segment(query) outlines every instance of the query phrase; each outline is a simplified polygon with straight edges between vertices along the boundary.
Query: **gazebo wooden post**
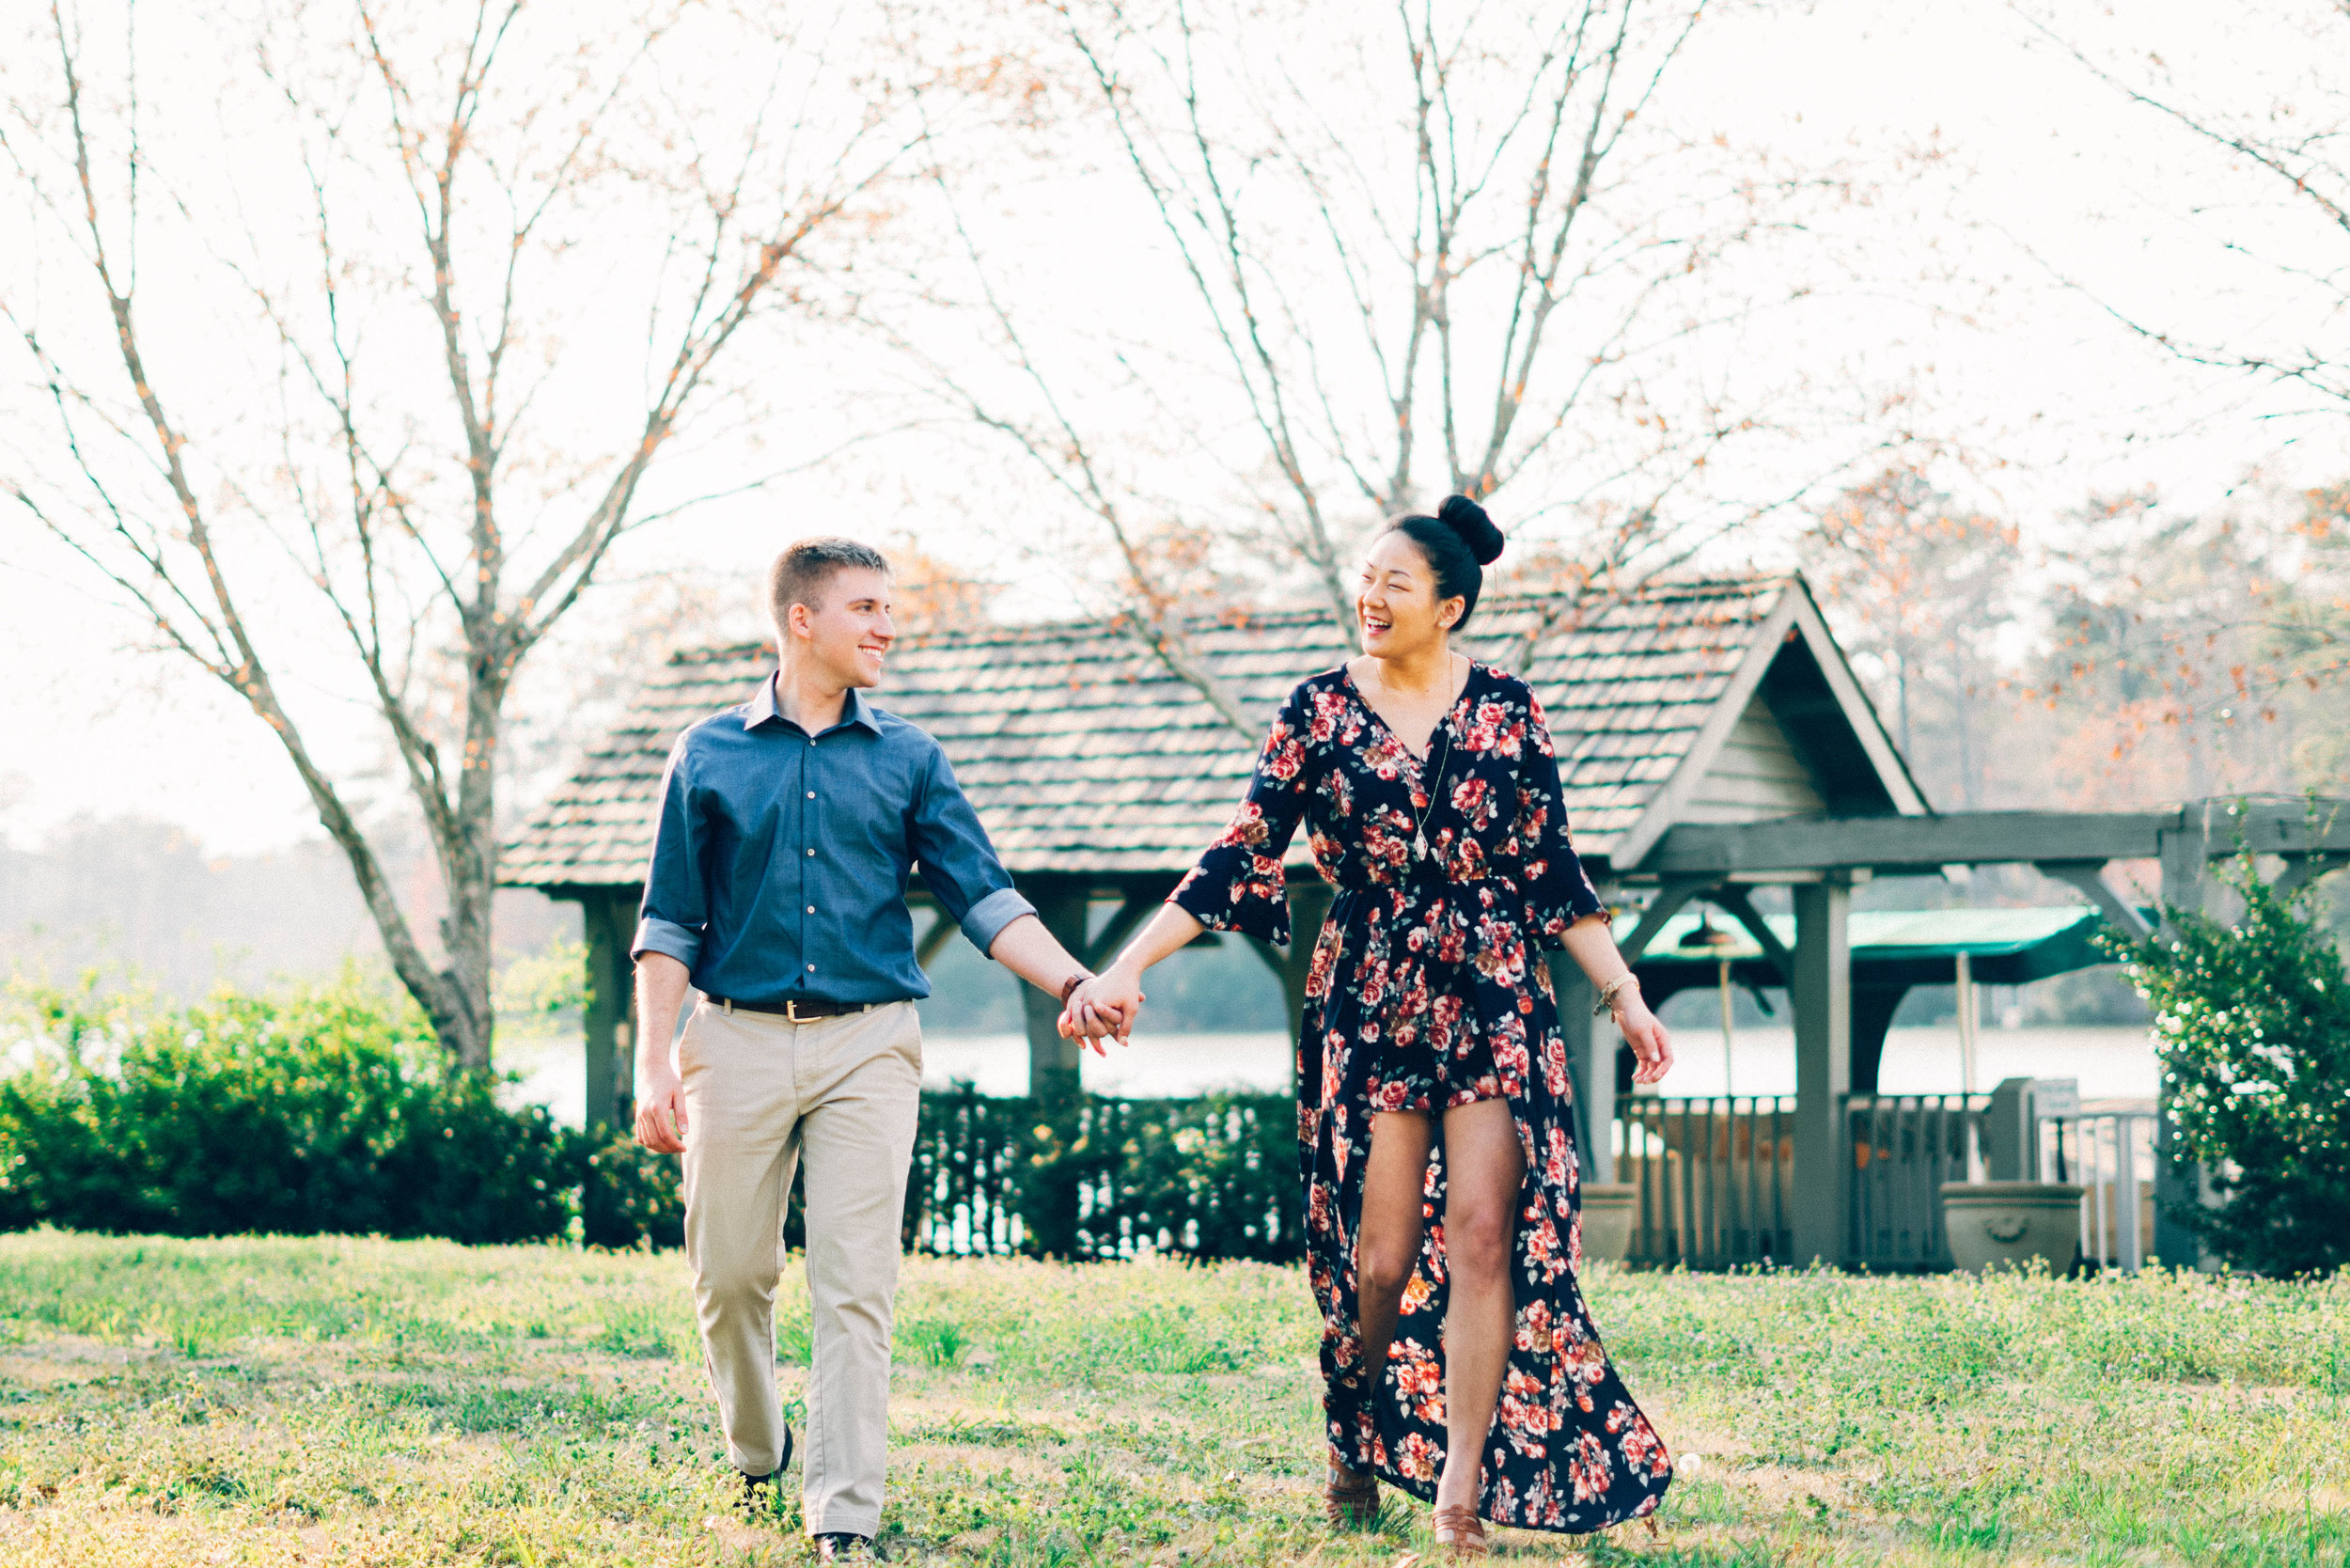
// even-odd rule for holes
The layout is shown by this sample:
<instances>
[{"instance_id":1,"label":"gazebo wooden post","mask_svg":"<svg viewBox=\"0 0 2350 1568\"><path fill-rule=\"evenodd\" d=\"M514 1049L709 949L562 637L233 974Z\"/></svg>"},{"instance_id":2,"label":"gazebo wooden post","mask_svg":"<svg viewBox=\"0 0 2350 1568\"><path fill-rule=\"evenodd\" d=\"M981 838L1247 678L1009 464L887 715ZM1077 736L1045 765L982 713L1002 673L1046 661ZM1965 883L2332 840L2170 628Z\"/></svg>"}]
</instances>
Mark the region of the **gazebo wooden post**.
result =
<instances>
[{"instance_id":1,"label":"gazebo wooden post","mask_svg":"<svg viewBox=\"0 0 2350 1568\"><path fill-rule=\"evenodd\" d=\"M1029 1052L1028 1095L1040 1101L1073 1095L1080 1087L1081 1046L1077 1042L1061 1039L1057 1029L1061 1005L1036 986L1020 984ZM1085 879L1034 875L1016 878L1020 892L1034 905L1047 929L1072 954L1085 954L1090 890Z\"/></svg>"},{"instance_id":2,"label":"gazebo wooden post","mask_svg":"<svg viewBox=\"0 0 2350 1568\"><path fill-rule=\"evenodd\" d=\"M1850 880L1831 873L1820 881L1794 886L1797 935L1791 998L1795 1034L1797 1079L1792 1204L1793 1261L1840 1262L1845 1255L1852 1153L1845 1124L1845 1100L1850 1091L1852 1009L1849 926Z\"/></svg>"},{"instance_id":3,"label":"gazebo wooden post","mask_svg":"<svg viewBox=\"0 0 2350 1568\"><path fill-rule=\"evenodd\" d=\"M1612 1142L1616 1098L1616 1054L1619 1041L1611 1026L1604 1027L1593 1015L1595 990L1577 964L1561 954L1544 954L1556 996L1557 1011L1576 1105L1575 1134L1583 1181L1610 1184L1616 1180L1616 1161Z\"/></svg>"},{"instance_id":4,"label":"gazebo wooden post","mask_svg":"<svg viewBox=\"0 0 2350 1568\"><path fill-rule=\"evenodd\" d=\"M1291 946L1285 950L1260 949L1268 954L1280 953L1275 964L1284 989L1287 1024L1292 1044L1293 1091L1302 1103L1320 1101L1319 1042L1315 1042L1309 1063L1301 1048L1300 1027L1315 945L1334 898L1334 890L1317 873L1308 870L1287 884L1292 933Z\"/></svg>"},{"instance_id":5,"label":"gazebo wooden post","mask_svg":"<svg viewBox=\"0 0 2350 1568\"><path fill-rule=\"evenodd\" d=\"M1603 1029L1594 1016L1596 991L1576 963L1562 956L1558 963L1546 963L1552 979L1576 1105L1575 1128L1584 1180L1606 1183L1616 1181L1616 1162L1612 1144L1615 1121L1618 1057L1623 1042L1611 1024ZM1684 877L1668 880L1654 891L1629 930L1617 936L1619 949L1626 964L1636 965L1668 919L1694 898L1712 890L1712 879ZM1621 891L1612 886L1602 886L1602 897L1613 901Z\"/></svg>"},{"instance_id":6,"label":"gazebo wooden post","mask_svg":"<svg viewBox=\"0 0 2350 1568\"><path fill-rule=\"evenodd\" d=\"M575 896L581 907L587 956L587 996L584 1011L584 1128L592 1137L601 1136L624 1116L621 1105L623 1077L633 1078L633 965L627 953L640 890L633 886L591 887L579 888Z\"/></svg>"},{"instance_id":7,"label":"gazebo wooden post","mask_svg":"<svg viewBox=\"0 0 2350 1568\"><path fill-rule=\"evenodd\" d=\"M2176 1215L2179 1211L2205 1200L2201 1169L2174 1165L2174 1136L2169 1112L2168 1080L2158 1083L2155 1130L2153 1254L2167 1267L2201 1267L2205 1261L2201 1236ZM2212 854L2209 814L2190 807L2181 811L2179 825L2159 835L2160 898L2165 909L2200 913L2205 908L2208 863ZM2126 1222L2136 1225L2135 1214Z\"/></svg>"}]
</instances>

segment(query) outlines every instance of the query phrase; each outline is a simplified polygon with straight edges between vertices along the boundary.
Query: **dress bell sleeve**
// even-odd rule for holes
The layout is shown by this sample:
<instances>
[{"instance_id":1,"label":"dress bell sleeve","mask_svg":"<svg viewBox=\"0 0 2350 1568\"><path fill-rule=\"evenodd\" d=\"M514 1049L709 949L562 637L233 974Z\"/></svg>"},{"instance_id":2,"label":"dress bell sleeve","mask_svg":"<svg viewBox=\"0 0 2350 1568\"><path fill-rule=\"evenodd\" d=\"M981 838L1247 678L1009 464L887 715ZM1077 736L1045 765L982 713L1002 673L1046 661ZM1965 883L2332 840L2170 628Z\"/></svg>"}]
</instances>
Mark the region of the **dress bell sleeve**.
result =
<instances>
[{"instance_id":1,"label":"dress bell sleeve","mask_svg":"<svg viewBox=\"0 0 2350 1568\"><path fill-rule=\"evenodd\" d=\"M1275 720L1261 751L1247 793L1223 833L1212 843L1168 900L1211 929L1236 932L1285 946L1292 940L1283 862L1285 854L1306 809L1309 789L1309 726L1304 687L1292 692Z\"/></svg>"},{"instance_id":2,"label":"dress bell sleeve","mask_svg":"<svg viewBox=\"0 0 2350 1568\"><path fill-rule=\"evenodd\" d=\"M1540 705L1528 692L1529 718L1520 770L1519 810L1514 835L1522 851L1523 886L1528 905L1530 934L1543 947L1559 948L1569 928L1590 915L1610 917L1572 845L1554 746Z\"/></svg>"}]
</instances>

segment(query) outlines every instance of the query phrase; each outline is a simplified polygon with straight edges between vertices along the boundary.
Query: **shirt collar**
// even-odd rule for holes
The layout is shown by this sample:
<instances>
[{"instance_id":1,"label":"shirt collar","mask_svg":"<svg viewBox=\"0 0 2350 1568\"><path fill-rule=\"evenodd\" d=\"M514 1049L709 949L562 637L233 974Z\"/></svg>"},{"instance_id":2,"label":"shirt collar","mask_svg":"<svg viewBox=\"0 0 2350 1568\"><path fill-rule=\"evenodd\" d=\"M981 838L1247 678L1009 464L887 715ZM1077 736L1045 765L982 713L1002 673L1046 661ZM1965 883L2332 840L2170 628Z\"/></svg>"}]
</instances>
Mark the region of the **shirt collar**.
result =
<instances>
[{"instance_id":1,"label":"shirt collar","mask_svg":"<svg viewBox=\"0 0 2350 1568\"><path fill-rule=\"evenodd\" d=\"M769 719L786 722L778 709L776 690L779 670L763 680L754 696L745 706L744 729L753 729ZM847 691L840 725L856 724L877 735L881 732L878 721L858 689L852 688Z\"/></svg>"}]
</instances>

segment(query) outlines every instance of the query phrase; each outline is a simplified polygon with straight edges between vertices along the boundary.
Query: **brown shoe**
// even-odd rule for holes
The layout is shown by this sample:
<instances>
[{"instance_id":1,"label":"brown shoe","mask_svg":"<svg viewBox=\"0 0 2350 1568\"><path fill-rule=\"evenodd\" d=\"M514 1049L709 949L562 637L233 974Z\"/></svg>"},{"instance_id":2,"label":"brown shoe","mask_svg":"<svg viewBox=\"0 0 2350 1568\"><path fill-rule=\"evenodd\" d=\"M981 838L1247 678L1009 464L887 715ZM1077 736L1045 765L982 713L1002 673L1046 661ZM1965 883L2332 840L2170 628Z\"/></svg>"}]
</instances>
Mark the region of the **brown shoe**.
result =
<instances>
[{"instance_id":1,"label":"brown shoe","mask_svg":"<svg viewBox=\"0 0 2350 1568\"><path fill-rule=\"evenodd\" d=\"M1378 1485L1374 1475L1355 1473L1333 1462L1329 1466L1324 1491L1325 1519L1332 1529L1362 1529L1375 1523L1379 1511Z\"/></svg>"},{"instance_id":2,"label":"brown shoe","mask_svg":"<svg viewBox=\"0 0 2350 1568\"><path fill-rule=\"evenodd\" d=\"M1473 1505L1441 1505L1434 1510L1434 1540L1447 1548L1446 1560L1483 1560L1490 1555L1490 1544Z\"/></svg>"}]
</instances>

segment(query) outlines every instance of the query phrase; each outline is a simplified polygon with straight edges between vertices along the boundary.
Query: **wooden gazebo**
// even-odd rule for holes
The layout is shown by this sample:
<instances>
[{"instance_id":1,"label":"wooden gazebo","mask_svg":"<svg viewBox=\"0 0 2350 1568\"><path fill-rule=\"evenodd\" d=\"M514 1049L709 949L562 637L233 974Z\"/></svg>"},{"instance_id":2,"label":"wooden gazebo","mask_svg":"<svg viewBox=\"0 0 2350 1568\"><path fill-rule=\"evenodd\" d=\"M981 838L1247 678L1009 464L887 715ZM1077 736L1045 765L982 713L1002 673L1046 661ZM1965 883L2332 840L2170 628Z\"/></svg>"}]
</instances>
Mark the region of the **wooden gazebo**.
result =
<instances>
[{"instance_id":1,"label":"wooden gazebo","mask_svg":"<svg viewBox=\"0 0 2350 1568\"><path fill-rule=\"evenodd\" d=\"M1794 1255L1837 1258L1843 1252L1845 1180L1834 1121L1849 1094L1870 1089L1890 1006L1916 978L1856 971L1849 935L1850 887L1873 874L2016 860L2040 865L2127 930L2143 932L2144 917L2103 878L2109 860L2160 858L2169 902L2195 902L2206 859L2232 854L2241 832L2261 851L2298 856L2305 875L2350 854L2350 823L2314 831L2297 804L2222 821L2196 808L2147 814L1932 813L1798 576L1666 584L1588 613L1545 597L1496 597L1480 606L1469 651L1487 657L1508 651L1548 711L1577 846L1606 896L1637 916L1619 921L1619 941L1637 964L1667 920L1700 898L1733 916L1755 944L1750 971L1789 986L1798 1048ZM1091 621L958 631L900 641L876 701L937 736L1014 879L1065 945L1098 962L1158 904L1227 819L1252 766L1258 737L1236 729L1126 629ZM501 880L582 904L591 968L586 1058L590 1121L609 1121L625 1096L629 941L650 845L657 790L672 739L684 725L744 699L774 667L771 647L744 644L676 651L646 684L622 720L505 854ZM1350 651L1326 614L1283 613L1225 619L1190 628L1185 651L1215 682L1266 720L1292 685ZM1556 974L1587 1126L1609 1126L1617 1041L1596 1042L1579 975ZM1032 1091L1074 1084L1076 1051L1057 1036L1049 999L1027 993ZM1299 846L1292 854L1291 896L1298 930L1314 930L1328 896ZM1792 944L1749 902L1758 884L1793 889ZM1309 944L1264 951L1298 1004ZM1605 1137L1585 1144L1591 1176L1610 1175ZM935 918L920 943L925 961L956 933Z\"/></svg>"}]
</instances>

